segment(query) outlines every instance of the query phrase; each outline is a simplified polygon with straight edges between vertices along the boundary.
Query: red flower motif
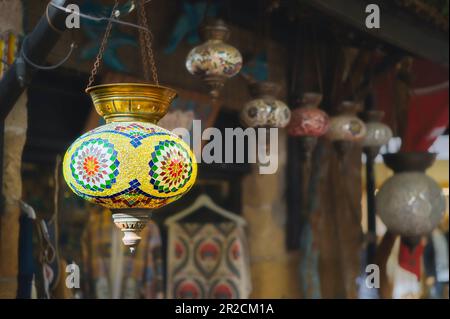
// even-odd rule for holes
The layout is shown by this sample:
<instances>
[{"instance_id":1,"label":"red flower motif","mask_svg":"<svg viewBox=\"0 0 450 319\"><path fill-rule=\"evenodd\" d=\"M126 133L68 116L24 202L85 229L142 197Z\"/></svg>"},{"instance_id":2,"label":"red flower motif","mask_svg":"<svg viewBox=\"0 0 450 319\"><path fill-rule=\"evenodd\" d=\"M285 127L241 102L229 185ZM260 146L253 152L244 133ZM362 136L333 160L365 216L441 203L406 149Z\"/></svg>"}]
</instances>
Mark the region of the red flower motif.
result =
<instances>
[{"instance_id":1,"label":"red flower motif","mask_svg":"<svg viewBox=\"0 0 450 319\"><path fill-rule=\"evenodd\" d=\"M99 163L96 157L91 156L87 156L84 161L83 166L83 167L85 171L88 176L93 176L98 173L99 169Z\"/></svg>"}]
</instances>

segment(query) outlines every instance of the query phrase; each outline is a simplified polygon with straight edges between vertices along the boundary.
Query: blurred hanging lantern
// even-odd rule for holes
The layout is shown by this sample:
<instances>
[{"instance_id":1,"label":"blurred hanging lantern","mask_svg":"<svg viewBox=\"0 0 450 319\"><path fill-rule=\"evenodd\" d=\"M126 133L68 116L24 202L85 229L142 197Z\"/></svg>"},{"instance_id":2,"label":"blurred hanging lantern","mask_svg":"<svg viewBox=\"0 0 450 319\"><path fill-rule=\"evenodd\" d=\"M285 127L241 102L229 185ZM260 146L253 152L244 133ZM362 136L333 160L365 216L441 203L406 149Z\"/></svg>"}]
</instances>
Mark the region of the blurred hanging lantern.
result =
<instances>
[{"instance_id":1,"label":"blurred hanging lantern","mask_svg":"<svg viewBox=\"0 0 450 319\"><path fill-rule=\"evenodd\" d=\"M317 138L323 135L327 132L329 125L329 118L327 114L318 108L319 105L322 99L322 95L317 93L309 92L304 94L301 102L301 106L293 110L291 114L291 119L289 123L288 130L289 135L300 139L300 144L304 158L308 159L311 155L312 151L317 143Z\"/></svg>"},{"instance_id":2,"label":"blurred hanging lantern","mask_svg":"<svg viewBox=\"0 0 450 319\"><path fill-rule=\"evenodd\" d=\"M361 111L362 107L361 104L351 101L343 101L338 109L339 115L331 117L328 131L327 131L326 135L334 144L339 155L343 156L346 153L353 143L362 141L366 134L366 126L363 121L356 116L357 112Z\"/></svg>"},{"instance_id":3,"label":"blurred hanging lantern","mask_svg":"<svg viewBox=\"0 0 450 319\"><path fill-rule=\"evenodd\" d=\"M387 180L382 186L376 196L376 202L377 212L384 223L390 232L407 237L415 237L429 234L440 222L444 216L445 208L445 200L443 192L439 185L430 177L425 174L425 170L431 166L436 158L436 154L425 152L402 152L400 153L383 155L385 164L394 171L394 175Z\"/></svg>"},{"instance_id":4,"label":"blurred hanging lantern","mask_svg":"<svg viewBox=\"0 0 450 319\"><path fill-rule=\"evenodd\" d=\"M227 79L236 75L240 70L242 66L242 56L238 50L225 42L229 37L230 32L224 21L218 19L206 24L202 29L202 36L206 41L202 44L192 49L189 53L186 59L186 68L192 74L200 77L210 87L210 94L213 98L217 98L222 87Z\"/></svg>"},{"instance_id":5,"label":"blurred hanging lantern","mask_svg":"<svg viewBox=\"0 0 450 319\"><path fill-rule=\"evenodd\" d=\"M366 112L366 135L364 139L362 144L364 148L373 148L377 150L377 154L380 147L388 143L393 136L392 131L387 125L381 122L384 115L383 111L372 110Z\"/></svg>"},{"instance_id":6,"label":"blurred hanging lantern","mask_svg":"<svg viewBox=\"0 0 450 319\"><path fill-rule=\"evenodd\" d=\"M250 93L252 95L253 99L245 104L240 116L243 124L248 127L259 128L282 128L286 127L290 119L291 113L287 105L275 97L279 94L280 86L272 82L254 82L249 85Z\"/></svg>"},{"instance_id":7,"label":"blurred hanging lantern","mask_svg":"<svg viewBox=\"0 0 450 319\"><path fill-rule=\"evenodd\" d=\"M178 199L193 186L197 173L197 164L189 147L176 135L156 125L159 119L165 115L176 94L174 90L159 85L150 44L142 30L140 39L143 50L143 64L153 70L153 78L156 84L122 83L91 86L111 29L111 22L109 22L86 92L90 94L97 113L103 117L107 123L82 135L70 146L65 155L63 165L64 178L69 186L77 195L86 200L110 208L113 212L113 218L116 226L124 232L123 242L133 251L140 240L139 233L145 226L149 218L149 209L159 208ZM143 0L139 0L140 12L139 25L147 27ZM147 69L146 80L150 75ZM117 0L113 11L117 6Z\"/></svg>"}]
</instances>

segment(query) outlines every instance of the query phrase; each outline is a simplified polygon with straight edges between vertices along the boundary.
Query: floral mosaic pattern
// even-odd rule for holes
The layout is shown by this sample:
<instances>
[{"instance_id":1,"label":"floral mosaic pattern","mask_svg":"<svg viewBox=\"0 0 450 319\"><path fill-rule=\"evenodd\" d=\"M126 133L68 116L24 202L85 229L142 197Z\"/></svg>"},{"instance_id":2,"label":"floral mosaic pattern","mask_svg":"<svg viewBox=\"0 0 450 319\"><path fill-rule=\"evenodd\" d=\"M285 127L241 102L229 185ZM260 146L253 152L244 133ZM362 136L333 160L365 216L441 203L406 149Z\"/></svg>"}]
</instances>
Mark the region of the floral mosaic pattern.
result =
<instances>
[{"instance_id":1,"label":"floral mosaic pattern","mask_svg":"<svg viewBox=\"0 0 450 319\"><path fill-rule=\"evenodd\" d=\"M187 58L186 63L186 67L191 74L201 76L218 76L231 77L237 74L240 70L242 66L242 57L239 51L233 47L222 42L223 41L208 41L204 44L192 49Z\"/></svg>"},{"instance_id":2,"label":"floral mosaic pattern","mask_svg":"<svg viewBox=\"0 0 450 319\"><path fill-rule=\"evenodd\" d=\"M150 182L158 192L162 192L167 193L174 192L184 186L191 176L192 170L192 163L190 158L186 151L182 148L180 144L174 141L161 141L155 148L151 155L151 161L149 162L150 170Z\"/></svg>"},{"instance_id":3,"label":"floral mosaic pattern","mask_svg":"<svg viewBox=\"0 0 450 319\"><path fill-rule=\"evenodd\" d=\"M99 139L91 139L84 142L75 150L72 156L70 167L73 177L77 183L86 189L98 191L103 191L110 188L116 182L116 178L119 173L119 162L117 159L117 152L114 148L114 146L105 139L97 138Z\"/></svg>"}]
</instances>

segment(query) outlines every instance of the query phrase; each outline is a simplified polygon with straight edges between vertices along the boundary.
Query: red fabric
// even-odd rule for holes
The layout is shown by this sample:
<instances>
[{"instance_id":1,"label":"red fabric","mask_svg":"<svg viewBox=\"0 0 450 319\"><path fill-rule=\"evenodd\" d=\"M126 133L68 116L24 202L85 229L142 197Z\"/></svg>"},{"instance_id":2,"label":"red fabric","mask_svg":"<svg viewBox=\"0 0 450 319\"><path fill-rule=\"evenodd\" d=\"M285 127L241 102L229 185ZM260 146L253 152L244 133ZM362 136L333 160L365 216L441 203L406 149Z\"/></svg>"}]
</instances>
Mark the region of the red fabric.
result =
<instances>
[{"instance_id":1,"label":"red fabric","mask_svg":"<svg viewBox=\"0 0 450 319\"><path fill-rule=\"evenodd\" d=\"M417 245L414 249L410 250L410 248L401 241L399 253L399 265L406 270L412 273L416 276L418 280L420 279L421 269L421 258L424 250L424 246L422 242Z\"/></svg>"},{"instance_id":2,"label":"red fabric","mask_svg":"<svg viewBox=\"0 0 450 319\"><path fill-rule=\"evenodd\" d=\"M380 75L374 87L374 98L375 106L380 110L384 111L384 115L383 122L391 127L395 127L395 119L393 110L394 96L393 84L395 80L395 70L392 70Z\"/></svg>"},{"instance_id":3,"label":"red fabric","mask_svg":"<svg viewBox=\"0 0 450 319\"><path fill-rule=\"evenodd\" d=\"M413 64L412 69L412 75L413 79L410 103L409 107L406 132L402 144L402 151L427 151L437 137L443 133L448 126L449 120L448 68L436 64L422 59L416 59ZM393 82L395 79L395 69L381 76L375 88L375 97L378 107L385 112L385 117L384 121L389 125L393 126L394 116L392 108L394 97Z\"/></svg>"},{"instance_id":4,"label":"red fabric","mask_svg":"<svg viewBox=\"0 0 450 319\"><path fill-rule=\"evenodd\" d=\"M449 101L448 86L443 89L439 89L435 91L418 95L413 95L410 102L408 117L408 124L404 140L402 144L402 151L427 151L438 136L442 135L449 123Z\"/></svg>"}]
</instances>

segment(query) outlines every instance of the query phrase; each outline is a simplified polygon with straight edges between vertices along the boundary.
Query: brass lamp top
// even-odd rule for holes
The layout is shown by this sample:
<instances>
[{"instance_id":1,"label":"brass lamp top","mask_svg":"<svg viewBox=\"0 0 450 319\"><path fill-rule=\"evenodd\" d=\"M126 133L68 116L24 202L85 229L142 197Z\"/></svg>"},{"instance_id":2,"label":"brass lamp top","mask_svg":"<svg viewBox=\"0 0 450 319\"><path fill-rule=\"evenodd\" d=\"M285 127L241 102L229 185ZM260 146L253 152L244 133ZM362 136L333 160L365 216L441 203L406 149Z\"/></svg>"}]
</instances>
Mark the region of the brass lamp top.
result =
<instances>
[{"instance_id":1,"label":"brass lamp top","mask_svg":"<svg viewBox=\"0 0 450 319\"><path fill-rule=\"evenodd\" d=\"M206 40L214 40L227 41L230 35L230 30L223 20L219 19L209 19L201 28L201 34L203 39Z\"/></svg>"},{"instance_id":2,"label":"brass lamp top","mask_svg":"<svg viewBox=\"0 0 450 319\"><path fill-rule=\"evenodd\" d=\"M97 113L104 118L107 123L133 121L148 122L156 124L168 111L171 103L177 94L175 90L166 87L149 84L137 83L115 83L113 84L108 84L93 86L86 89L86 93L90 94Z\"/></svg>"}]
</instances>

